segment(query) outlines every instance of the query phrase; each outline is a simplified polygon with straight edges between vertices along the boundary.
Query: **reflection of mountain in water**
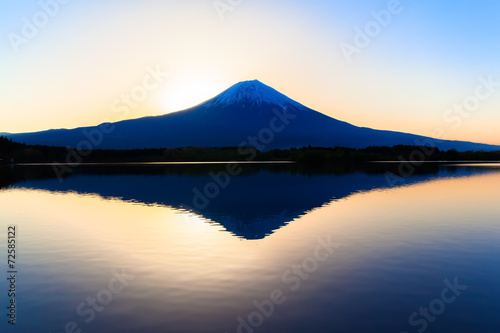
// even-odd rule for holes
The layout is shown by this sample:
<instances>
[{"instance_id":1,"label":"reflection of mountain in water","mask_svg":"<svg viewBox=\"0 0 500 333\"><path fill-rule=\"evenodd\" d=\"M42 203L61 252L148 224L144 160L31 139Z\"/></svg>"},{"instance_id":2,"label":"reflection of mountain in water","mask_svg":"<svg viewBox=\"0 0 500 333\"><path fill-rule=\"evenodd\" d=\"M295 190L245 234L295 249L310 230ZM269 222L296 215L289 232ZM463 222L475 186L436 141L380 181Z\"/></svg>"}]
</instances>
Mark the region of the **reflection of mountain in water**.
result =
<instances>
[{"instance_id":1,"label":"reflection of mountain in water","mask_svg":"<svg viewBox=\"0 0 500 333\"><path fill-rule=\"evenodd\" d=\"M59 182L51 168L39 166L6 168L2 170L0 184L24 188L63 192L94 193L106 198L111 197L148 204L158 204L189 211L220 224L228 231L237 236L247 239L261 239L300 216L311 210L354 193L388 186L382 167L373 165L366 169L353 169L345 167L335 170L316 172L300 170L294 165L244 165L241 175L231 177L228 187L219 190L219 194L212 199L195 197L196 188L202 193L206 185L214 181L209 172L217 173L225 170L225 165L170 165L118 166L87 166L76 169L70 176ZM480 172L488 172L489 169L447 167L432 165L405 180L405 185L437 178L470 175ZM213 192L218 190L208 186Z\"/></svg>"}]
</instances>

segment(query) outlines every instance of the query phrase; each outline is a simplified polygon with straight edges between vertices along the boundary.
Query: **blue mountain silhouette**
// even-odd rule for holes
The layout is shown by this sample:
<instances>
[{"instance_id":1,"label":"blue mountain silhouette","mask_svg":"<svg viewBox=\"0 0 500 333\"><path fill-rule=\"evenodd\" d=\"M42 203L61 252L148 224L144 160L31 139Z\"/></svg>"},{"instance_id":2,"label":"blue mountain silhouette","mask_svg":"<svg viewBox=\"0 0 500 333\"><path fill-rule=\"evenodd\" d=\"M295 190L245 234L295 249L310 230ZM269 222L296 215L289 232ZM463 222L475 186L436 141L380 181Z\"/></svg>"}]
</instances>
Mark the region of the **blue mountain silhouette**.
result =
<instances>
[{"instance_id":1,"label":"blue mountain silhouette","mask_svg":"<svg viewBox=\"0 0 500 333\"><path fill-rule=\"evenodd\" d=\"M500 146L489 145L469 142L438 140L412 134L359 127L333 118L302 105L261 82L255 80L238 83L211 99L190 109L159 116L139 118L91 127L53 130L32 133L6 134L10 138L21 143L61 146L67 146L76 148L84 142L90 142L93 149L173 148L191 146L208 147L255 146L260 150L308 146L363 148L369 146L419 145L437 146L441 150L457 149L458 151L477 150L491 151L500 150Z\"/></svg>"}]
</instances>

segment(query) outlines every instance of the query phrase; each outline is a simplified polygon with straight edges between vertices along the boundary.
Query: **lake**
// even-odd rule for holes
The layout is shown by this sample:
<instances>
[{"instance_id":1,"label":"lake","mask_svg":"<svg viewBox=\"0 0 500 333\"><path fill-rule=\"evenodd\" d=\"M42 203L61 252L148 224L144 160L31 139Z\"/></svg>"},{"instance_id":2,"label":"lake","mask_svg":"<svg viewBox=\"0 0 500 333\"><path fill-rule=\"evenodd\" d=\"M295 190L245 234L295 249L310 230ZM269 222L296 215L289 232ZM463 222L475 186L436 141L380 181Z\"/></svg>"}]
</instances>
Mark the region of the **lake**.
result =
<instances>
[{"instance_id":1,"label":"lake","mask_svg":"<svg viewBox=\"0 0 500 333\"><path fill-rule=\"evenodd\" d=\"M51 165L21 165L0 167L0 267L5 277L0 281L2 317L1 332L208 332L287 332L395 332L500 332L500 164L451 165L431 163L401 175L401 166L396 164L341 165L329 168L312 169L290 164L159 164L95 165L74 167L68 177L58 179ZM16 227L15 290L16 326L8 324L10 275L7 265L8 226Z\"/></svg>"}]
</instances>

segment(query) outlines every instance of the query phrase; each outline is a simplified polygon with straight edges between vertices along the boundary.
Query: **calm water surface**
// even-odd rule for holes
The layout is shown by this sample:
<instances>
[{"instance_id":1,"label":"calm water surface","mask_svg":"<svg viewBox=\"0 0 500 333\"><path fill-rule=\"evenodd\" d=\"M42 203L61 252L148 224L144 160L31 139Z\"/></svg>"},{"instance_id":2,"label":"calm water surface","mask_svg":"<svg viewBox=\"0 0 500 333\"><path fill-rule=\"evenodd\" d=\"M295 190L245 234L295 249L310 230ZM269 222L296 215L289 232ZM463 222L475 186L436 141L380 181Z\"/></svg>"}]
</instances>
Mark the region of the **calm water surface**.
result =
<instances>
[{"instance_id":1,"label":"calm water surface","mask_svg":"<svg viewBox=\"0 0 500 333\"><path fill-rule=\"evenodd\" d=\"M58 180L50 166L17 166L0 168L0 268L5 276L7 225L16 225L18 230L17 323L15 328L7 324L7 280L3 277L0 283L1 332L8 332L246 332L500 332L500 164L452 166L434 165L418 170L395 184L387 179L387 171L396 171L397 165L377 165L337 168L330 170L305 170L293 165L243 165L237 176L227 177L227 165L137 165L80 167L63 180Z\"/></svg>"}]
</instances>

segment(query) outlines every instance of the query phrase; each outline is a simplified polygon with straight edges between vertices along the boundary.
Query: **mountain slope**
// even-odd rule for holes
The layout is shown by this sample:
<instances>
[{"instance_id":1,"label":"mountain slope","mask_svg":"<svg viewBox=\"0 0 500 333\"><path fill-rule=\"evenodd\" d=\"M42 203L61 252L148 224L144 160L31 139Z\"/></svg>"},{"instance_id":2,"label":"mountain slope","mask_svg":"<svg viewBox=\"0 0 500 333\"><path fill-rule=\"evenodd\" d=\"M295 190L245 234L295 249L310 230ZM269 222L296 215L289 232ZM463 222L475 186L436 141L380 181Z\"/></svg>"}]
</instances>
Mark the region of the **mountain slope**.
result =
<instances>
[{"instance_id":1,"label":"mountain slope","mask_svg":"<svg viewBox=\"0 0 500 333\"><path fill-rule=\"evenodd\" d=\"M473 150L500 150L500 146L494 146L467 142L435 140L410 134L361 128L330 117L306 107L258 81L248 81L238 83L208 101L190 109L161 116L140 118L92 127L80 128L69 130L64 129L22 134L7 134L9 138L22 143L77 147L83 147L89 143L96 149L174 148L188 146L213 147L220 146L254 146L261 151L276 148L303 147L308 145L330 147L338 146L360 148L374 145L379 146L434 144L443 150L456 149L460 151Z\"/></svg>"}]
</instances>

